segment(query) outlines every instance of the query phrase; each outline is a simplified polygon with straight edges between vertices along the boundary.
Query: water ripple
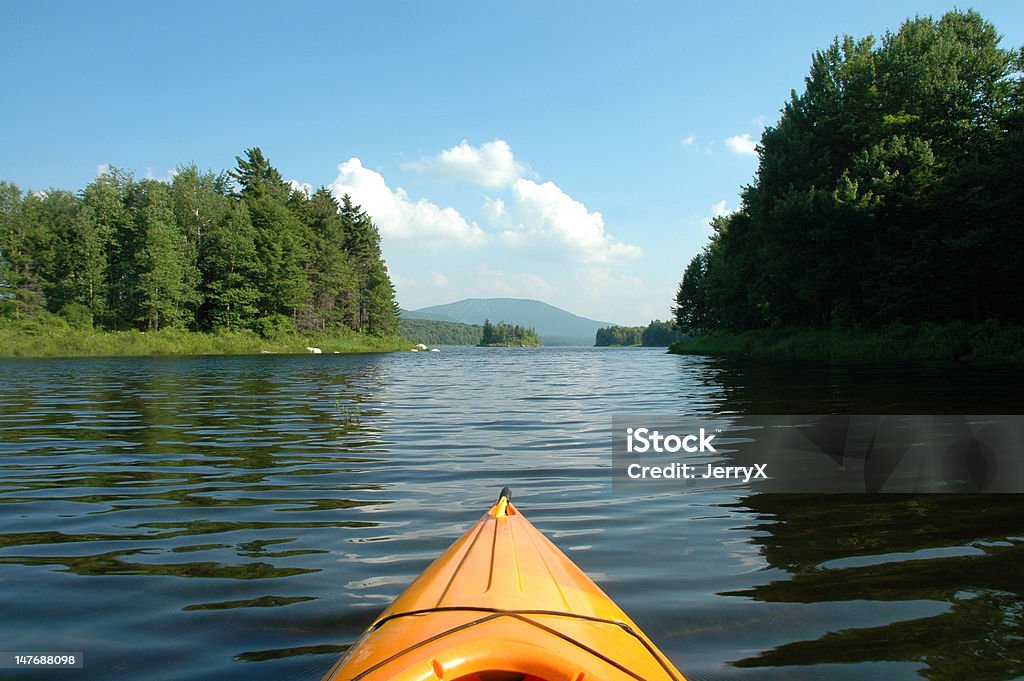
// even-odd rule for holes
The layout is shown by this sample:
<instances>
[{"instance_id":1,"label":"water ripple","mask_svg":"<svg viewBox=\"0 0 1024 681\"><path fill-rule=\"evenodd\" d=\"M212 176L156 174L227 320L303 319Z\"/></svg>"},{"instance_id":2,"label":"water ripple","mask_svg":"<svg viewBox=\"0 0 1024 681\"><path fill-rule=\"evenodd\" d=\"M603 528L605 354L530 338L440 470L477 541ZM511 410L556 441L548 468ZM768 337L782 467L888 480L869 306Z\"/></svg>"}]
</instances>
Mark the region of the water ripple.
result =
<instances>
[{"instance_id":1,"label":"water ripple","mask_svg":"<svg viewBox=\"0 0 1024 681\"><path fill-rule=\"evenodd\" d=\"M503 484L514 486L517 503L633 616L677 663L700 678L811 679L838 673L851 679L904 678L960 678L958 669L972 668L972 679L1012 679L1020 659L1021 563L1024 509L1007 499L780 499L723 489L698 494L628 493L610 487L610 438L612 413L826 413L837 408L876 414L878 394L906 413L948 410L1019 413L1024 377L987 370L955 374L930 367L880 371L876 367L760 364L671 356L649 349L451 349L429 354L94 359L0 361L0 588L17 597L0 597L0 635L7 650L83 650L87 661L78 679L317 679L387 603L480 515ZM940 633L967 631L959 650ZM964 664L982 654L988 662L979 669Z\"/></svg>"}]
</instances>

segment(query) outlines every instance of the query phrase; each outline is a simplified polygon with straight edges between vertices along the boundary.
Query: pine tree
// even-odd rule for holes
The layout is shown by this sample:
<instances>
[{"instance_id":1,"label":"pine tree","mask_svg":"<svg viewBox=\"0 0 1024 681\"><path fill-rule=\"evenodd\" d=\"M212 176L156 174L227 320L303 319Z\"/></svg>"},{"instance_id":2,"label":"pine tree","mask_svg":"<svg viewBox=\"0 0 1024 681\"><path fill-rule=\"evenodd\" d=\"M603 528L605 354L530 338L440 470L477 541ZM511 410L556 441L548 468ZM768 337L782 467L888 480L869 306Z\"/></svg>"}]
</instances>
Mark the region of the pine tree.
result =
<instances>
[{"instance_id":1,"label":"pine tree","mask_svg":"<svg viewBox=\"0 0 1024 681\"><path fill-rule=\"evenodd\" d=\"M282 314L294 319L309 306L310 288L306 264L308 256L309 239L304 225L288 208L290 189L276 169L272 167L259 148L247 149L247 159L236 157L239 166L228 174L240 184L239 195L247 206L252 224L255 229L255 242L261 266L262 285L259 306L263 316Z\"/></svg>"},{"instance_id":2,"label":"pine tree","mask_svg":"<svg viewBox=\"0 0 1024 681\"><path fill-rule=\"evenodd\" d=\"M107 275L107 253L111 238L111 226L103 206L86 198L82 203L67 192L49 192L43 204L46 220L54 235L54 255L48 283L50 307L56 312L77 305L91 325L106 319L108 282Z\"/></svg>"},{"instance_id":3,"label":"pine tree","mask_svg":"<svg viewBox=\"0 0 1024 681\"><path fill-rule=\"evenodd\" d=\"M251 328L259 313L258 303L261 295L259 286L261 267L256 248L256 234L245 203L240 202L231 206L228 211L210 231L204 241L200 260L203 276L203 304L200 311L202 324L205 328L222 328L232 330Z\"/></svg>"},{"instance_id":4,"label":"pine tree","mask_svg":"<svg viewBox=\"0 0 1024 681\"><path fill-rule=\"evenodd\" d=\"M186 240L175 219L171 189L164 183L151 180L142 181L140 204L135 216L142 242L137 258L139 271L138 284L140 307L138 320L148 329L178 326L185 322L187 310L197 299Z\"/></svg>"}]
</instances>

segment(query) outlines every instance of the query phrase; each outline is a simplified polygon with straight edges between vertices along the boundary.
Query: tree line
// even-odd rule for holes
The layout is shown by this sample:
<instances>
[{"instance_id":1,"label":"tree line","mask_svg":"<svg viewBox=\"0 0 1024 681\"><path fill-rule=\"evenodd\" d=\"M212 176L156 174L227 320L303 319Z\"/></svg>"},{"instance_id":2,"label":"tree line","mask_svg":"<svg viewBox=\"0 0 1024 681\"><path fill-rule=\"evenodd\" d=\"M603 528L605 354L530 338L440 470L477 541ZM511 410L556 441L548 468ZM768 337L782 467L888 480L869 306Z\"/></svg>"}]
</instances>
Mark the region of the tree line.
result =
<instances>
[{"instance_id":1,"label":"tree line","mask_svg":"<svg viewBox=\"0 0 1024 681\"><path fill-rule=\"evenodd\" d=\"M506 323L502 321L493 325L487 318L483 326L482 335L479 346L541 346L540 340L535 329Z\"/></svg>"},{"instance_id":2,"label":"tree line","mask_svg":"<svg viewBox=\"0 0 1024 681\"><path fill-rule=\"evenodd\" d=\"M621 346L668 347L673 343L684 339L685 335L675 328L674 323L657 320L653 320L648 326L627 327L621 326L604 327L597 330L595 338L595 347Z\"/></svg>"},{"instance_id":3,"label":"tree line","mask_svg":"<svg viewBox=\"0 0 1024 681\"><path fill-rule=\"evenodd\" d=\"M404 338L414 343L421 343L429 345L460 345L475 346L480 344L483 336L483 326L478 324L473 325L447 321L410 318L403 316L401 320L400 335Z\"/></svg>"},{"instance_id":4,"label":"tree line","mask_svg":"<svg viewBox=\"0 0 1024 681\"><path fill-rule=\"evenodd\" d=\"M236 158L236 168L219 174L199 171L195 165L180 167L169 182L150 179L137 180L124 170L108 169L78 193L61 190L24 192L13 184L0 181L0 315L16 319L30 318L44 311L61 315L73 324L110 330L178 328L200 331L251 329L266 336L280 332L349 330L383 336L397 333L399 321L395 292L381 254L380 235L370 216L346 196L339 201L324 187L311 193L291 187L257 147Z\"/></svg>"},{"instance_id":5,"label":"tree line","mask_svg":"<svg viewBox=\"0 0 1024 681\"><path fill-rule=\"evenodd\" d=\"M739 210L713 220L713 236L686 268L676 296L675 319L679 328L690 330L743 330L773 328L881 328L894 324L997 321L1012 324L1024 322L1024 223L1024 173L1020 172L1024 149L1024 49L1000 49L998 31L975 11L952 11L939 18L915 18L881 39L843 37L814 55L802 94L792 93L777 124L761 134L756 180L742 190Z\"/></svg>"}]
</instances>

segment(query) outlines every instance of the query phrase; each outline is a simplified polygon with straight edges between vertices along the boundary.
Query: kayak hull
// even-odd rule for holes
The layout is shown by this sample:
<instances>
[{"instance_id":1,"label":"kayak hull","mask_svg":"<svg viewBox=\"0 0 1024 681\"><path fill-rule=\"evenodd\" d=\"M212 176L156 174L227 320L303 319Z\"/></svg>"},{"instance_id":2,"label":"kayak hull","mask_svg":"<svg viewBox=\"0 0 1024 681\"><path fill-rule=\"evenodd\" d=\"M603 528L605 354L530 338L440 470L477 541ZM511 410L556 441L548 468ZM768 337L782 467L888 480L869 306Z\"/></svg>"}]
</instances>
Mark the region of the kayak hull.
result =
<instances>
[{"instance_id":1,"label":"kayak hull","mask_svg":"<svg viewBox=\"0 0 1024 681\"><path fill-rule=\"evenodd\" d=\"M384 612L325 677L324 681L565 681L601 680L684 681L683 676L616 604L508 501L502 499L428 568Z\"/></svg>"}]
</instances>

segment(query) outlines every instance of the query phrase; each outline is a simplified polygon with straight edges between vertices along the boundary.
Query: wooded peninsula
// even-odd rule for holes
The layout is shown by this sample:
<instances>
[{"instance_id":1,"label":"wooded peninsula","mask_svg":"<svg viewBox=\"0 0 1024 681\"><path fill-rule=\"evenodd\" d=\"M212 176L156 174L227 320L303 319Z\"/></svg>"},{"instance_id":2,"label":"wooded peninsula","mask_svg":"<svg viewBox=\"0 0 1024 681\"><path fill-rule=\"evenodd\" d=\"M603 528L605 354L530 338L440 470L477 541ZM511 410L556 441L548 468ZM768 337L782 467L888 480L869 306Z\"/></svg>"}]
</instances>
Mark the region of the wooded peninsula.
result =
<instances>
[{"instance_id":1,"label":"wooded peninsula","mask_svg":"<svg viewBox=\"0 0 1024 681\"><path fill-rule=\"evenodd\" d=\"M56 189L24 192L9 182L0 182L0 344L2 354L120 354L288 351L306 351L305 345L319 345L326 351L392 350L410 346L397 336L399 320L394 288L381 254L379 233L371 218L346 195L339 202L326 187L311 193L286 182L258 147L251 149L226 173L201 172L195 165L179 167L171 180L137 179L125 171L109 168L79 193Z\"/></svg>"},{"instance_id":2,"label":"wooded peninsula","mask_svg":"<svg viewBox=\"0 0 1024 681\"><path fill-rule=\"evenodd\" d=\"M1024 168L1024 49L1002 49L997 29L974 11L952 11L937 19L915 18L881 39L843 37L814 55L803 93L792 93L777 123L763 131L758 149L760 160L755 180L742 190L739 210L712 220L713 236L685 269L674 307L676 326L698 337L672 346L675 352L775 356L939 359L968 358L1024 361Z\"/></svg>"},{"instance_id":3,"label":"wooded peninsula","mask_svg":"<svg viewBox=\"0 0 1024 681\"><path fill-rule=\"evenodd\" d=\"M682 341L686 336L675 328L674 323L657 320L652 320L648 325L634 327L618 326L604 327L596 330L594 346L599 347L628 347L632 346L651 347L669 347L672 343Z\"/></svg>"}]
</instances>

